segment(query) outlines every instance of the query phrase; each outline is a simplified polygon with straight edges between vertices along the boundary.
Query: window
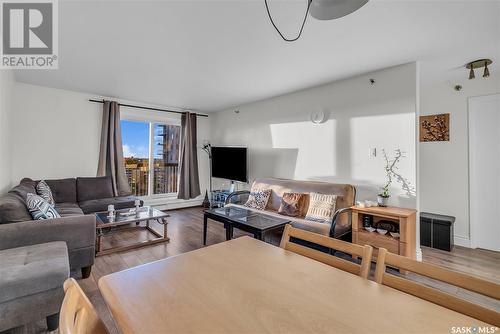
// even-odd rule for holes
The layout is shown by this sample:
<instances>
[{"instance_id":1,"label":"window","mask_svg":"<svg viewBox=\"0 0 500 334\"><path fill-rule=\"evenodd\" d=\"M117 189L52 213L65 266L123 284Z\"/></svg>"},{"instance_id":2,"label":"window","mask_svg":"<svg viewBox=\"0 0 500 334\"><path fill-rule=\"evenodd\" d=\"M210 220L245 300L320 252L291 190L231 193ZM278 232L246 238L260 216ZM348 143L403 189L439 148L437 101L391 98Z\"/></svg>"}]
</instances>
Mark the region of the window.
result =
<instances>
[{"instance_id":1,"label":"window","mask_svg":"<svg viewBox=\"0 0 500 334\"><path fill-rule=\"evenodd\" d=\"M126 120L121 120L124 159L125 167L128 180L132 193L138 196L146 196L173 193L177 193L178 179L178 171L180 140L180 126L155 122L150 122Z\"/></svg>"},{"instance_id":2,"label":"window","mask_svg":"<svg viewBox=\"0 0 500 334\"><path fill-rule=\"evenodd\" d=\"M153 193L155 194L172 193L177 193L178 168L179 158L180 127L174 125L154 124L154 145L155 149L154 156L154 182Z\"/></svg>"}]
</instances>

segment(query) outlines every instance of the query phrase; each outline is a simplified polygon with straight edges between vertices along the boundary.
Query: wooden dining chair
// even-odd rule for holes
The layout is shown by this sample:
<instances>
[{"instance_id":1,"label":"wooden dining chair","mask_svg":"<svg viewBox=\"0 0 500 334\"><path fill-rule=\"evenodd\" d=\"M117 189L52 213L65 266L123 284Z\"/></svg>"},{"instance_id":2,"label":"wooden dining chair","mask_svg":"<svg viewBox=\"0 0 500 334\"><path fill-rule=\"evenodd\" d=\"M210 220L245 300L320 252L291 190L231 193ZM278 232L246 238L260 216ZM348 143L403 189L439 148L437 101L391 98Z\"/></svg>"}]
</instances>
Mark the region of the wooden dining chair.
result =
<instances>
[{"instance_id":1,"label":"wooden dining chair","mask_svg":"<svg viewBox=\"0 0 500 334\"><path fill-rule=\"evenodd\" d=\"M107 334L108 331L92 304L78 284L73 278L68 278L64 283L65 296L61 308L59 324L59 334Z\"/></svg>"},{"instance_id":2,"label":"wooden dining chair","mask_svg":"<svg viewBox=\"0 0 500 334\"><path fill-rule=\"evenodd\" d=\"M377 259L377 264L375 274L375 281L442 306L477 319L495 326L500 327L500 313L496 311L465 300L450 294L387 272L385 267L389 266L414 273L459 287L500 301L500 285L495 283L426 263L419 262L399 255L388 252L386 249L380 247Z\"/></svg>"},{"instance_id":3,"label":"wooden dining chair","mask_svg":"<svg viewBox=\"0 0 500 334\"><path fill-rule=\"evenodd\" d=\"M365 278L369 275L373 249L370 245L362 246L331 238L326 236L295 228L289 224L285 226L280 246L282 248L340 269ZM307 247L298 244L290 241L291 237L326 247L338 251L350 254L351 256L363 258L360 265L354 262Z\"/></svg>"}]
</instances>

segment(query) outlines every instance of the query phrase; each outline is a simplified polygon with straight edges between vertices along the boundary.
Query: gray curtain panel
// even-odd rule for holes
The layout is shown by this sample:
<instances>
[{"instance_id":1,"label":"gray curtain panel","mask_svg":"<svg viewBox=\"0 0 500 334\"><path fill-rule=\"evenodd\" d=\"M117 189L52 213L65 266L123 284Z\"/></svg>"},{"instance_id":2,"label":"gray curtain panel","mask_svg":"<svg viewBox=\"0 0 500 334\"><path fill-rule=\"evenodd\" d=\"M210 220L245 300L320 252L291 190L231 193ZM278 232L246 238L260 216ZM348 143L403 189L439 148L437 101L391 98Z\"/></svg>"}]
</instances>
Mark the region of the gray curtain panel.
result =
<instances>
[{"instance_id":1,"label":"gray curtain panel","mask_svg":"<svg viewBox=\"0 0 500 334\"><path fill-rule=\"evenodd\" d=\"M197 115L186 112L182 114L181 123L181 141L180 164L178 199L189 199L194 198L200 195L200 188L198 170L197 147Z\"/></svg>"},{"instance_id":2,"label":"gray curtain panel","mask_svg":"<svg viewBox=\"0 0 500 334\"><path fill-rule=\"evenodd\" d=\"M131 192L129 187L125 169L122 142L119 103L112 101L104 101L103 106L102 128L101 133L100 149L97 176L111 176L112 180L113 190L115 196L120 196L129 195Z\"/></svg>"}]
</instances>

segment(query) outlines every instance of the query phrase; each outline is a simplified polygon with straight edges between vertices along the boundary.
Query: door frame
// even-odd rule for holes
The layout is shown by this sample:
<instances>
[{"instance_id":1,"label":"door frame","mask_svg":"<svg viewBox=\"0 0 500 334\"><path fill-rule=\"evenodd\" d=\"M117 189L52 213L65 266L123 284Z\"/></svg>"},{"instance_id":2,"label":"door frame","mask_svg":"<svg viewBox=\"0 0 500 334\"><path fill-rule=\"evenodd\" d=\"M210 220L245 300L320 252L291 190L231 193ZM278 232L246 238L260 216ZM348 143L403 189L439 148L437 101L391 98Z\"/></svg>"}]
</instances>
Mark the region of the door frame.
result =
<instances>
[{"instance_id":1,"label":"door frame","mask_svg":"<svg viewBox=\"0 0 500 334\"><path fill-rule=\"evenodd\" d=\"M489 101L500 100L500 93L490 94L490 95L470 97L468 99L468 111L467 115L468 137L467 141L468 147L468 186L469 218L469 238L471 248L477 248L476 232L475 229L476 227L474 223L473 215L475 211L472 200L473 196L473 192L471 182L471 177L473 169L471 155L471 143L472 133L473 135L475 130L470 126L471 122L471 114L473 111L471 107L473 101L485 102Z\"/></svg>"}]
</instances>

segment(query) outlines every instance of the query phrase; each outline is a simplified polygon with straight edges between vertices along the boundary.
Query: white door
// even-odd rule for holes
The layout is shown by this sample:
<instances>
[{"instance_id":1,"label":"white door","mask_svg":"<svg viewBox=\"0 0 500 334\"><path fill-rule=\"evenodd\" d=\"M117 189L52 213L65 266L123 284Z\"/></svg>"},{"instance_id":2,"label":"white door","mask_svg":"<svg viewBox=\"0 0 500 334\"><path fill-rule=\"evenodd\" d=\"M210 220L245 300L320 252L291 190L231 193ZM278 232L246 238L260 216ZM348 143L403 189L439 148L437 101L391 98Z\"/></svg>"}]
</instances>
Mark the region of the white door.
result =
<instances>
[{"instance_id":1,"label":"white door","mask_svg":"<svg viewBox=\"0 0 500 334\"><path fill-rule=\"evenodd\" d=\"M500 252L500 94L469 99L469 171L470 193L470 226L471 246Z\"/></svg>"}]
</instances>

